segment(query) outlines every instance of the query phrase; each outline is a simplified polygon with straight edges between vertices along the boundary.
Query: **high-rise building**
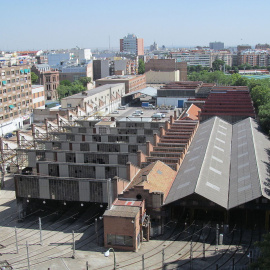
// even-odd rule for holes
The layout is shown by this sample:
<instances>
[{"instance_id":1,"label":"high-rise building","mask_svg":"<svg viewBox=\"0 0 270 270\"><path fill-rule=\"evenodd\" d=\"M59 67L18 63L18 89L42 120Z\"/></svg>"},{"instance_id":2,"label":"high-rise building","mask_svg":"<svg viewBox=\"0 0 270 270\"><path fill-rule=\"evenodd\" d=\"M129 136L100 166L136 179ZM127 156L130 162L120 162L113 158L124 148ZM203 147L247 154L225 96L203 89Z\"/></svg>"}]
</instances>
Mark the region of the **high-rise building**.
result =
<instances>
[{"instance_id":1,"label":"high-rise building","mask_svg":"<svg viewBox=\"0 0 270 270\"><path fill-rule=\"evenodd\" d=\"M134 54L138 56L140 55L144 55L144 40L141 38L137 38L137 36L133 34L129 34L122 39L120 39L120 52L124 52Z\"/></svg>"},{"instance_id":2,"label":"high-rise building","mask_svg":"<svg viewBox=\"0 0 270 270\"><path fill-rule=\"evenodd\" d=\"M224 43L222 42L210 42L209 45L210 49L217 50L223 50L224 48Z\"/></svg>"}]
</instances>

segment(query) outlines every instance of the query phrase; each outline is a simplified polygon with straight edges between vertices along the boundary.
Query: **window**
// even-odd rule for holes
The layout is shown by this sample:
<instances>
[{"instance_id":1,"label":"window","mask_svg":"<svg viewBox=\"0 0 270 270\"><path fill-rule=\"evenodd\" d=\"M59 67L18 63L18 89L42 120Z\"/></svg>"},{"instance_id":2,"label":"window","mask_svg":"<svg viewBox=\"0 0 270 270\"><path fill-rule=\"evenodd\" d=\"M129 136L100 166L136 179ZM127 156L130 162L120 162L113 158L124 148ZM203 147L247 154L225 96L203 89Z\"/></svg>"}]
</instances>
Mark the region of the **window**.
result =
<instances>
[{"instance_id":1,"label":"window","mask_svg":"<svg viewBox=\"0 0 270 270\"><path fill-rule=\"evenodd\" d=\"M15 79L12 79L12 83L15 83Z\"/></svg>"},{"instance_id":2,"label":"window","mask_svg":"<svg viewBox=\"0 0 270 270\"><path fill-rule=\"evenodd\" d=\"M7 70L6 75L10 75L10 71L8 71Z\"/></svg>"},{"instance_id":3,"label":"window","mask_svg":"<svg viewBox=\"0 0 270 270\"><path fill-rule=\"evenodd\" d=\"M12 69L11 74L14 75L15 73L14 69L13 71Z\"/></svg>"},{"instance_id":4,"label":"window","mask_svg":"<svg viewBox=\"0 0 270 270\"><path fill-rule=\"evenodd\" d=\"M133 237L131 236L117 235L107 234L107 244L110 245L128 246L133 246Z\"/></svg>"},{"instance_id":5,"label":"window","mask_svg":"<svg viewBox=\"0 0 270 270\"><path fill-rule=\"evenodd\" d=\"M7 92L11 92L11 88L9 88L8 87Z\"/></svg>"}]
</instances>

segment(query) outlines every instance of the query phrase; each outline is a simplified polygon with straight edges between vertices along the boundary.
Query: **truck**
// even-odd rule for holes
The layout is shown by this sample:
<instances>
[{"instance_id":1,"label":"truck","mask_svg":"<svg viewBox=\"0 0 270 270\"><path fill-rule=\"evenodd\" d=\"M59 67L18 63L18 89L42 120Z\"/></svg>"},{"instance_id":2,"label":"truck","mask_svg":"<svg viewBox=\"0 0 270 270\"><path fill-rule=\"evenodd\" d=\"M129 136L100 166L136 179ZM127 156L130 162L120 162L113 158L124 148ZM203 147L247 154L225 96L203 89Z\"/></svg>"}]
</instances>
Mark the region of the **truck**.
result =
<instances>
[{"instance_id":1,"label":"truck","mask_svg":"<svg viewBox=\"0 0 270 270\"><path fill-rule=\"evenodd\" d=\"M150 109L154 108L154 106L148 102L142 102L142 108L149 109Z\"/></svg>"}]
</instances>

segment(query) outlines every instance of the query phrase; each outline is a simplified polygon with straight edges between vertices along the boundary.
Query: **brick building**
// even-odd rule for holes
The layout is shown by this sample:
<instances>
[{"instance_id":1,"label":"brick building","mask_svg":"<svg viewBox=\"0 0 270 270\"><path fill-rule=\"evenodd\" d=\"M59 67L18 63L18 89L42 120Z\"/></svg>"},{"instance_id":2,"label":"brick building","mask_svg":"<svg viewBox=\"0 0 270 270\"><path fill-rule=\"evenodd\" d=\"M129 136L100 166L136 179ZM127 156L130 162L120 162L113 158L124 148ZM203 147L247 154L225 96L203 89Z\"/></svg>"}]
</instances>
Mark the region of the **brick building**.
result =
<instances>
[{"instance_id":1,"label":"brick building","mask_svg":"<svg viewBox=\"0 0 270 270\"><path fill-rule=\"evenodd\" d=\"M103 216L104 228L104 246L107 247L119 248L123 250L127 250L136 251L139 249L143 239L149 240L149 224L146 220L145 207L145 202L141 200L123 199L116 199L112 206L109 210L106 210ZM145 229L143 231L143 225Z\"/></svg>"},{"instance_id":2,"label":"brick building","mask_svg":"<svg viewBox=\"0 0 270 270\"><path fill-rule=\"evenodd\" d=\"M119 75L111 76L104 78L96 80L96 86L101 86L107 84L113 84L124 83L125 85L125 94L126 94L139 90L144 89L146 86L146 79L144 74L142 75L125 75L123 76Z\"/></svg>"},{"instance_id":3,"label":"brick building","mask_svg":"<svg viewBox=\"0 0 270 270\"><path fill-rule=\"evenodd\" d=\"M54 100L58 100L58 94L57 90L56 90L59 85L59 71L57 70L52 70L49 65L45 64L41 64L39 65L34 65L31 69L31 71L35 73L38 77L38 82L39 84L44 86L45 93L45 97L46 101Z\"/></svg>"}]
</instances>

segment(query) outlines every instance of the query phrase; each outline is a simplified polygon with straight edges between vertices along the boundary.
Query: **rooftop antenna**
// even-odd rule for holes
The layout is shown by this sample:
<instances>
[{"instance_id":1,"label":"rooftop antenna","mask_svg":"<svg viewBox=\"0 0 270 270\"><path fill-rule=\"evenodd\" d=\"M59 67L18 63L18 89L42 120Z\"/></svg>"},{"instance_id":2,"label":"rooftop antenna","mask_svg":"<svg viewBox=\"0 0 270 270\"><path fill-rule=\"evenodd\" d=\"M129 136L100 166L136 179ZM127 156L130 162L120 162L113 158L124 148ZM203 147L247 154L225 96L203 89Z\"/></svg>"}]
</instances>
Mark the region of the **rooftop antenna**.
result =
<instances>
[{"instance_id":1,"label":"rooftop antenna","mask_svg":"<svg viewBox=\"0 0 270 270\"><path fill-rule=\"evenodd\" d=\"M110 50L110 35L109 37L109 52Z\"/></svg>"}]
</instances>

